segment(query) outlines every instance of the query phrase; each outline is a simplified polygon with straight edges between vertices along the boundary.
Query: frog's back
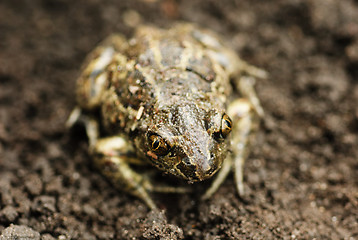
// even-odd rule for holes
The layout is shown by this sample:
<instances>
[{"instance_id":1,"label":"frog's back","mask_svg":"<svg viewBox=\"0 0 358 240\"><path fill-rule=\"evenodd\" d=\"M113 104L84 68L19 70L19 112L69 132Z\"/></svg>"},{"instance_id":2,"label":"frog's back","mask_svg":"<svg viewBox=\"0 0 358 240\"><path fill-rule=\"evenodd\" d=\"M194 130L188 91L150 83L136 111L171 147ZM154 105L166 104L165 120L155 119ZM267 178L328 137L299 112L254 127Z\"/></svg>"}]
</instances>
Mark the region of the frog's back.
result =
<instances>
[{"instance_id":1,"label":"frog's back","mask_svg":"<svg viewBox=\"0 0 358 240\"><path fill-rule=\"evenodd\" d=\"M109 46L101 49L99 58L105 62L110 58L106 56L112 54L112 60L103 72L108 82L102 89L89 87L91 91L102 92L98 106L101 107L105 126L111 129L115 127L129 133L139 124L138 120L145 118L146 114L152 114L155 109L166 107L182 101L191 101L209 111L211 107L225 108L227 98L231 93L231 87L229 83L229 79L232 66L232 58L235 54L223 46L218 37L211 32L198 28L191 24L178 24L168 30L147 26L138 27L132 39L127 41L121 36L113 36L104 46L110 42ZM99 77L95 75L96 80L87 81L88 85L92 81L97 84ZM91 70L88 75L97 74L97 70Z\"/></svg>"},{"instance_id":2,"label":"frog's back","mask_svg":"<svg viewBox=\"0 0 358 240\"><path fill-rule=\"evenodd\" d=\"M216 79L217 75L228 74L233 71L234 65L231 61L237 59L237 55L223 45L219 37L210 31L199 28L194 25L181 23L174 26L168 30L144 25L139 27L136 32L134 37L129 42L133 44L129 48L128 55L132 55L142 67L148 67L162 71L173 68L185 71L190 71L195 73L208 82L218 80L225 81L229 78L221 79Z\"/></svg>"}]
</instances>

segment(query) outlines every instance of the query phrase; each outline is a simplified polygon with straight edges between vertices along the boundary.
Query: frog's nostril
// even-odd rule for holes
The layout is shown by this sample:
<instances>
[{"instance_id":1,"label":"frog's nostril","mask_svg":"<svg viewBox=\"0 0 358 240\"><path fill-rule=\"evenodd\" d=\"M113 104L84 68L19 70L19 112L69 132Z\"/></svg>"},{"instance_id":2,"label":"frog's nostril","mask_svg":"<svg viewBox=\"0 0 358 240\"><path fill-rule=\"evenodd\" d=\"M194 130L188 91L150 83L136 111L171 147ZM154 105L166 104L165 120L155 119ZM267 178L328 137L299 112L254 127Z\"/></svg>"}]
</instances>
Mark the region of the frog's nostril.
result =
<instances>
[{"instance_id":1,"label":"frog's nostril","mask_svg":"<svg viewBox=\"0 0 358 240\"><path fill-rule=\"evenodd\" d=\"M192 165L192 163L190 161L189 157L183 157L182 160L185 164L186 165Z\"/></svg>"}]
</instances>

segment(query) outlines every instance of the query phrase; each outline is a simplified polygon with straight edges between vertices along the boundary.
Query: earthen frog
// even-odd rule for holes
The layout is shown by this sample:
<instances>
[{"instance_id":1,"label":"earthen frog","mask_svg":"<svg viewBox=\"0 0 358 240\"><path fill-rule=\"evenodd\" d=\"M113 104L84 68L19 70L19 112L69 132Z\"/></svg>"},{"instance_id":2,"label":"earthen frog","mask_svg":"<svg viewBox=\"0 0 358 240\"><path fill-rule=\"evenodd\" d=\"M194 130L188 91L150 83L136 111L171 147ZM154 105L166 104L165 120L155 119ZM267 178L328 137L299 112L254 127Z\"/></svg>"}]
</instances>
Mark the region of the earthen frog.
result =
<instances>
[{"instance_id":1,"label":"earthen frog","mask_svg":"<svg viewBox=\"0 0 358 240\"><path fill-rule=\"evenodd\" d=\"M218 173L212 184L203 197L208 198L218 189L233 168L239 194L243 194L243 167L250 136L258 126L259 117L264 115L254 89L255 78L266 78L266 72L248 64L237 56L235 52L229 49L217 35L212 32L187 23L180 23L169 29L163 29L147 26L138 27L133 37L128 40L123 36L118 34L110 36L89 54L77 83L77 98L78 106L69 117L68 126L79 120L85 124L90 146L90 151L96 165L115 185L140 198L152 209L156 206L148 193L153 191L172 192L180 192L184 189L154 184L147 175L134 170L133 166L149 164L148 168L156 168L192 182L201 181L209 178Z\"/></svg>"}]
</instances>

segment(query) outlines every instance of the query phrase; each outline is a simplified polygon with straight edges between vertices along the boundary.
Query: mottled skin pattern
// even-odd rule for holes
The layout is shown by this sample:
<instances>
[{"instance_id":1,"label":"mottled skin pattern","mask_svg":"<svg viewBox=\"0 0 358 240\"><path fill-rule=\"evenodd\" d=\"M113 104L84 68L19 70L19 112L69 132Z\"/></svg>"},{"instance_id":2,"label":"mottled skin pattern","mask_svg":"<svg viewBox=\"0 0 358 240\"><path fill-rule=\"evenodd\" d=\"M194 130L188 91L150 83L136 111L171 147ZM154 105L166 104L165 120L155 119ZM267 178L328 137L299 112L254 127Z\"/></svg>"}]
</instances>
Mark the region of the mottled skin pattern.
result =
<instances>
[{"instance_id":1,"label":"mottled skin pattern","mask_svg":"<svg viewBox=\"0 0 358 240\"><path fill-rule=\"evenodd\" d=\"M77 85L78 106L69 119L68 126L81 119L85 124L90 143L90 151L94 158L96 164L114 184L145 201L149 207L156 208L147 191L182 192L186 190L167 186L156 186L146 175L135 172L131 166L149 163L164 171L188 180L189 182L200 181L211 177L221 168L217 177L204 196L208 198L216 191L228 174L230 169L234 168L238 191L243 193L242 170L251 131L257 127L258 118L263 112L253 88L255 77L265 78L265 72L250 65L239 59L233 51L226 48L220 39L213 33L190 24L178 24L168 30L145 26L138 27L133 38L129 40L120 35L112 35L97 47L88 57ZM100 110L101 119L97 119L93 113ZM105 134L99 135L99 122L104 130Z\"/></svg>"}]
</instances>

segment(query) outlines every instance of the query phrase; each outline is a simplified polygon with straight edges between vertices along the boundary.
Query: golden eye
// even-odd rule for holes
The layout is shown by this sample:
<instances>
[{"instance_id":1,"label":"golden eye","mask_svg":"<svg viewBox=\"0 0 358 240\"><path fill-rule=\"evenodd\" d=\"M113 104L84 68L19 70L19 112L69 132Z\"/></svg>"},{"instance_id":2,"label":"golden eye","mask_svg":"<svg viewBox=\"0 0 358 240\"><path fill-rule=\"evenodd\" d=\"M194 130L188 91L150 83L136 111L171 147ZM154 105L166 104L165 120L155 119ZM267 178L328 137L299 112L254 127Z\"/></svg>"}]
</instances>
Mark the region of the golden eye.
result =
<instances>
[{"instance_id":1,"label":"golden eye","mask_svg":"<svg viewBox=\"0 0 358 240\"><path fill-rule=\"evenodd\" d=\"M232 122L228 115L226 114L224 114L222 118L221 124L221 128L220 133L221 131L221 136L224 138L226 138L229 133L231 132L232 128Z\"/></svg>"},{"instance_id":2,"label":"golden eye","mask_svg":"<svg viewBox=\"0 0 358 240\"><path fill-rule=\"evenodd\" d=\"M149 136L149 142L151 149L151 151L160 156L162 156L166 155L169 151L169 146L165 141L163 138L158 135L154 134L153 134Z\"/></svg>"}]
</instances>

